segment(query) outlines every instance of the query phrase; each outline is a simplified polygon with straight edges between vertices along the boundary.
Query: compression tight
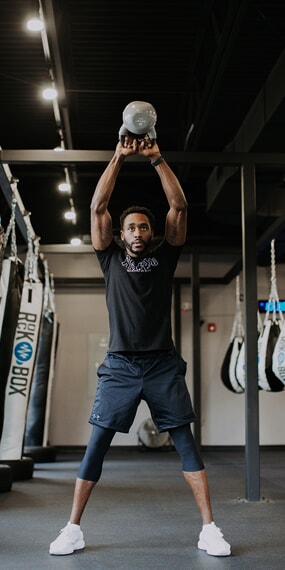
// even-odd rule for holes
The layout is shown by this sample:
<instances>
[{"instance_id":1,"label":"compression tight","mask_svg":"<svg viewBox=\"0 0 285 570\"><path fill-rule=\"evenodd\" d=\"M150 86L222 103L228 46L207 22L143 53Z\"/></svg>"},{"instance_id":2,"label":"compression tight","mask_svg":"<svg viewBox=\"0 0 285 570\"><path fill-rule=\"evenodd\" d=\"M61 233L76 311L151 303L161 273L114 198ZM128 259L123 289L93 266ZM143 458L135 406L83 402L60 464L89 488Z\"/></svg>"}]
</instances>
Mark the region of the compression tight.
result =
<instances>
[{"instance_id":1,"label":"compression tight","mask_svg":"<svg viewBox=\"0 0 285 570\"><path fill-rule=\"evenodd\" d=\"M116 431L114 430L94 425L84 456L79 469L78 476L81 479L95 482L99 481L102 471L103 463L105 455L109 448Z\"/></svg>"},{"instance_id":2,"label":"compression tight","mask_svg":"<svg viewBox=\"0 0 285 570\"><path fill-rule=\"evenodd\" d=\"M79 469L78 476L81 479L95 482L99 481L102 471L103 463L105 455L109 448L116 431L114 430L94 425L92 433L84 456ZM198 452L189 424L168 430L176 449L182 460L183 471L190 472L199 471L204 468L203 462Z\"/></svg>"},{"instance_id":3,"label":"compression tight","mask_svg":"<svg viewBox=\"0 0 285 570\"><path fill-rule=\"evenodd\" d=\"M170 429L168 431L176 449L181 458L182 462L183 472L189 472L199 471L204 469L204 464L202 459L198 451L191 429L190 424L185 425Z\"/></svg>"}]
</instances>

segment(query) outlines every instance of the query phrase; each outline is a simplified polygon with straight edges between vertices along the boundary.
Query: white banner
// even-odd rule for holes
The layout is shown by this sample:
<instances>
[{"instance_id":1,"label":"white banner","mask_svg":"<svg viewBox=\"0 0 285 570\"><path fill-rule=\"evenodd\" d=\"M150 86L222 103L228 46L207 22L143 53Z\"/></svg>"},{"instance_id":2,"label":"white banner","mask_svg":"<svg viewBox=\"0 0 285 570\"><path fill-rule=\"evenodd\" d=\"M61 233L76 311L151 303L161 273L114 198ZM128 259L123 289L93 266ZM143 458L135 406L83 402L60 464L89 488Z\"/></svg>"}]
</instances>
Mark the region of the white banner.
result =
<instances>
[{"instance_id":1,"label":"white banner","mask_svg":"<svg viewBox=\"0 0 285 570\"><path fill-rule=\"evenodd\" d=\"M3 430L0 445L0 460L10 459L14 460L21 459L23 446L27 409L38 343L40 325L42 316L43 294L43 286L41 282L32 283L25 281L23 287L21 302L13 348L13 354L6 388Z\"/></svg>"}]
</instances>

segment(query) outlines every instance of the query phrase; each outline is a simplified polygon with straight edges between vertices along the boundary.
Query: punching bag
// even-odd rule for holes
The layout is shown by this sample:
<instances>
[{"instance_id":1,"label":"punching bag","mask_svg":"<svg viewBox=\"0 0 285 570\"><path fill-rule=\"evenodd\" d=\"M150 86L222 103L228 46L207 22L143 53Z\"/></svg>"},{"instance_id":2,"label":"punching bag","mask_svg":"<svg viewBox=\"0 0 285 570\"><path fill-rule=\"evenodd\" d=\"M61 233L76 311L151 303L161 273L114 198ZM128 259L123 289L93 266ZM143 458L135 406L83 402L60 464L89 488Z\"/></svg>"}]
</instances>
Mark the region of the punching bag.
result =
<instances>
[{"instance_id":1,"label":"punching bag","mask_svg":"<svg viewBox=\"0 0 285 570\"><path fill-rule=\"evenodd\" d=\"M282 325L279 335L274 348L272 360L272 369L276 377L285 385L285 321Z\"/></svg>"},{"instance_id":2,"label":"punching bag","mask_svg":"<svg viewBox=\"0 0 285 570\"><path fill-rule=\"evenodd\" d=\"M227 388L233 392L239 393L244 391L238 382L236 375L236 365L240 349L242 345L243 339L242 337L236 337L231 340L226 352L222 365L221 370L221 377L222 381L226 388Z\"/></svg>"},{"instance_id":3,"label":"punching bag","mask_svg":"<svg viewBox=\"0 0 285 570\"><path fill-rule=\"evenodd\" d=\"M283 383L274 372L273 367L273 356L276 344L278 340L284 322L284 318L280 308L279 296L277 289L276 269L275 264L275 242L274 238L271 242L271 287L268 302L268 309L266 313L263 325L263 329L258 340L258 383L260 388L267 391L273 391L275 392L282 391L284 387Z\"/></svg>"},{"instance_id":4,"label":"punching bag","mask_svg":"<svg viewBox=\"0 0 285 570\"><path fill-rule=\"evenodd\" d=\"M51 447L47 447L48 443L48 432L49 416L52 385L57 342L58 325L55 310L54 297L54 293L52 289L46 260L44 260L45 272L44 307L39 342L36 364L31 388L26 425L24 445L24 450L25 454L30 455L39 461L45 459L51 461L53 451Z\"/></svg>"},{"instance_id":5,"label":"punching bag","mask_svg":"<svg viewBox=\"0 0 285 570\"><path fill-rule=\"evenodd\" d=\"M4 419L0 444L0 460L20 460L22 456L24 435L27 409L37 350L43 303L43 286L37 275L38 252L34 253L32 240L28 231L28 250L25 265L25 274L12 351L12 355L5 392L4 413Z\"/></svg>"},{"instance_id":6,"label":"punching bag","mask_svg":"<svg viewBox=\"0 0 285 570\"><path fill-rule=\"evenodd\" d=\"M43 446L43 440L45 417L50 359L53 331L53 314L49 312L45 312L43 316L41 327L38 350L36 366L31 388L29 403L24 446Z\"/></svg>"},{"instance_id":7,"label":"punching bag","mask_svg":"<svg viewBox=\"0 0 285 570\"><path fill-rule=\"evenodd\" d=\"M48 446L49 425L50 421L50 416L52 397L52 393L53 383L55 368L56 355L59 337L60 324L57 319L57 315L58 314L54 313L53 318L53 333L51 351L50 365L49 374L48 384L47 399L45 417L45 422L43 440L43 445Z\"/></svg>"},{"instance_id":8,"label":"punching bag","mask_svg":"<svg viewBox=\"0 0 285 570\"><path fill-rule=\"evenodd\" d=\"M39 330L42 312L42 283L30 283L24 280L20 309L17 322L12 352L12 358L6 386L4 412L4 420L0 445L0 460L10 459L15 460L22 458L23 442L27 408L30 391L30 386L33 374L36 353L37 351Z\"/></svg>"},{"instance_id":9,"label":"punching bag","mask_svg":"<svg viewBox=\"0 0 285 570\"><path fill-rule=\"evenodd\" d=\"M259 387L263 389L263 390L277 392L283 390L284 386L283 382L276 376L273 370L273 354L281 329L281 320L272 320L268 318L264 324L264 327L258 341L258 381Z\"/></svg>"},{"instance_id":10,"label":"punching bag","mask_svg":"<svg viewBox=\"0 0 285 570\"><path fill-rule=\"evenodd\" d=\"M236 373L236 369L237 361L243 340L243 333L242 316L240 304L240 297L239 276L236 277L236 310L229 344L221 368L221 379L226 388L235 393L240 393L244 392L243 387L239 384Z\"/></svg>"},{"instance_id":11,"label":"punching bag","mask_svg":"<svg viewBox=\"0 0 285 570\"><path fill-rule=\"evenodd\" d=\"M0 344L0 442L2 433L4 418L5 396L7 381L9 373L13 350L13 345L20 307L22 293L24 273L23 266L20 261L9 259L4 259L2 267L2 272L0 282L0 325L1 329Z\"/></svg>"},{"instance_id":12,"label":"punching bag","mask_svg":"<svg viewBox=\"0 0 285 570\"><path fill-rule=\"evenodd\" d=\"M245 342L244 339L240 348L239 353L237 358L236 369L235 371L238 382L243 389L245 389L246 383L246 376L245 353ZM259 311L257 313L257 341L259 337L261 333L263 327L261 317Z\"/></svg>"}]
</instances>

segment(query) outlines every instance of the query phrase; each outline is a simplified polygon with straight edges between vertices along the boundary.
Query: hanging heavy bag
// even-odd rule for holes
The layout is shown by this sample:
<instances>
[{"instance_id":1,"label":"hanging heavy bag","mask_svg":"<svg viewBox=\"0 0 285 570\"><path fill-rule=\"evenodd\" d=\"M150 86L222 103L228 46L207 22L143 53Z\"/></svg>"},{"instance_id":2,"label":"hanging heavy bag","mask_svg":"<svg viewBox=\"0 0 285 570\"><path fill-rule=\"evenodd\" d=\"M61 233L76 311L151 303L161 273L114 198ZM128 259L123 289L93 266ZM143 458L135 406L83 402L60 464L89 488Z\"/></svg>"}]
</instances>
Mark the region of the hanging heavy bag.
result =
<instances>
[{"instance_id":1,"label":"hanging heavy bag","mask_svg":"<svg viewBox=\"0 0 285 570\"><path fill-rule=\"evenodd\" d=\"M5 395L7 382L12 358L14 341L20 307L23 285L23 267L20 261L17 262L11 259L3 260L3 268L0 283L1 310L0 311L1 328L0 345L0 441L1 437L4 419Z\"/></svg>"},{"instance_id":2,"label":"hanging heavy bag","mask_svg":"<svg viewBox=\"0 0 285 570\"><path fill-rule=\"evenodd\" d=\"M264 390L277 392L283 390L284 384L275 374L272 367L273 363L273 354L284 320L283 314L280 310L279 295L278 297L277 287L275 261L275 240L271 240L271 288L268 303L268 309L266 313L263 325L263 329L258 340L258 383L260 388ZM272 308L272 312L270 314L270 308Z\"/></svg>"},{"instance_id":3,"label":"hanging heavy bag","mask_svg":"<svg viewBox=\"0 0 285 570\"><path fill-rule=\"evenodd\" d=\"M42 320L35 371L32 382L28 408L28 412L26 425L24 446L43 446L44 425L48 384L50 357L52 343L53 327L53 313L46 312L43 316Z\"/></svg>"},{"instance_id":4,"label":"hanging heavy bag","mask_svg":"<svg viewBox=\"0 0 285 570\"><path fill-rule=\"evenodd\" d=\"M240 305L240 299L239 276L236 277L236 309L235 316L230 339L230 342L221 367L221 379L226 388L236 393L241 393L244 391L238 381L236 374L236 363L243 340L243 334L242 317Z\"/></svg>"},{"instance_id":5,"label":"hanging heavy bag","mask_svg":"<svg viewBox=\"0 0 285 570\"><path fill-rule=\"evenodd\" d=\"M54 376L56 356L58 344L60 326L57 320L57 315L55 312L53 315L53 333L51 350L50 361L47 398L44 429L43 441L43 445L47 446L48 444L50 417L52 398L52 392Z\"/></svg>"},{"instance_id":6,"label":"hanging heavy bag","mask_svg":"<svg viewBox=\"0 0 285 570\"><path fill-rule=\"evenodd\" d=\"M47 410L47 405L51 395L51 385L53 377L54 367L56 331L57 325L56 320L53 291L51 289L50 278L48 270L47 261L44 259L45 275L44 302L44 308L35 370L32 382L31 390L28 408L24 446L25 451L30 452L29 447L44 446L44 439Z\"/></svg>"},{"instance_id":7,"label":"hanging heavy bag","mask_svg":"<svg viewBox=\"0 0 285 570\"><path fill-rule=\"evenodd\" d=\"M4 420L5 395L8 376L12 357L14 340L20 307L24 275L24 268L22 263L17 256L15 221L16 198L13 194L11 206L11 217L6 231L4 245L5 249L11 236L11 256L3 260L0 282L0 440L2 432Z\"/></svg>"},{"instance_id":8,"label":"hanging heavy bag","mask_svg":"<svg viewBox=\"0 0 285 570\"><path fill-rule=\"evenodd\" d=\"M33 277L30 270L30 259L32 254L31 249L31 238L29 238L29 246L25 268L26 273L23 287L20 307L15 334L11 361L5 393L4 420L2 434L0 444L0 460L19 460L22 456L23 444L27 407L29 397L31 381L33 374L34 366L38 343L38 338L42 314L43 296L43 286L41 282Z\"/></svg>"},{"instance_id":9,"label":"hanging heavy bag","mask_svg":"<svg viewBox=\"0 0 285 570\"><path fill-rule=\"evenodd\" d=\"M258 343L258 385L264 390L277 392L283 390L284 384L275 374L272 367L272 360L274 349L280 333L281 321L275 321L268 319L265 323L262 333L259 338Z\"/></svg>"},{"instance_id":10,"label":"hanging heavy bag","mask_svg":"<svg viewBox=\"0 0 285 570\"><path fill-rule=\"evenodd\" d=\"M221 370L221 377L222 381L226 388L227 388L233 392L238 393L243 392L242 387L238 383L235 376L235 369L236 363L240 348L242 344L242 337L236 337L231 340L226 352L222 365Z\"/></svg>"},{"instance_id":11,"label":"hanging heavy bag","mask_svg":"<svg viewBox=\"0 0 285 570\"><path fill-rule=\"evenodd\" d=\"M272 369L276 377L285 385L285 322L283 322L280 332L273 351L272 364Z\"/></svg>"},{"instance_id":12,"label":"hanging heavy bag","mask_svg":"<svg viewBox=\"0 0 285 570\"><path fill-rule=\"evenodd\" d=\"M246 383L246 376L245 353L245 342L243 338L243 340L239 352L237 359L236 365L236 369L235 371L238 382L243 389L245 389ZM263 327L261 317L259 311L257 313L257 342L259 337L261 333Z\"/></svg>"}]
</instances>

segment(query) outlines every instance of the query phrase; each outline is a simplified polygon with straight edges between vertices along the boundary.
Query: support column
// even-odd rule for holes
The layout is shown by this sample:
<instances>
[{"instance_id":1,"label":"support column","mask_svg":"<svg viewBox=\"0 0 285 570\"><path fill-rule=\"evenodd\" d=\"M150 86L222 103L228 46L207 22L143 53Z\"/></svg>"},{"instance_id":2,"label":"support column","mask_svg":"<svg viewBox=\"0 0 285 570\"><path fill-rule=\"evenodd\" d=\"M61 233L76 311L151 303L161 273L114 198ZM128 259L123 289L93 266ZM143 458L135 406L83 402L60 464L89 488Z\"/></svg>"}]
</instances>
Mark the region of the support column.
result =
<instances>
[{"instance_id":1,"label":"support column","mask_svg":"<svg viewBox=\"0 0 285 570\"><path fill-rule=\"evenodd\" d=\"M242 238L243 272L244 312L246 380L245 399L246 445L245 449L246 471L246 499L250 501L258 501L260 497L260 468L259 445L259 407L257 333L257 277L256 244L256 200L255 167L253 163L244 164L241 170L242 221Z\"/></svg>"}]
</instances>

